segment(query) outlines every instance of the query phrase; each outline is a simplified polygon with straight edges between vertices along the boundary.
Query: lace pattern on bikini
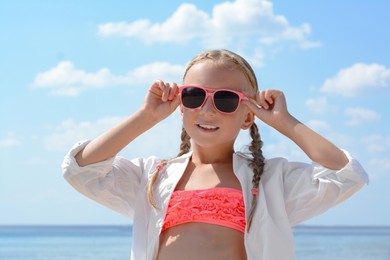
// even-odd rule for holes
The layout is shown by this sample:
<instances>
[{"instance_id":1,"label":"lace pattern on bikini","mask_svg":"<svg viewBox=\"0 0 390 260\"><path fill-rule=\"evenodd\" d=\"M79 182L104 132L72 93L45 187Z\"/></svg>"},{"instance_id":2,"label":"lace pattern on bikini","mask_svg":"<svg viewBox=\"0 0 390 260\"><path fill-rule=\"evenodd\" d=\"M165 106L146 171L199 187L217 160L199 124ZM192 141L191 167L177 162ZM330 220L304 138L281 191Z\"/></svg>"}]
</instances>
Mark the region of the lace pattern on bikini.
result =
<instances>
[{"instance_id":1,"label":"lace pattern on bikini","mask_svg":"<svg viewBox=\"0 0 390 260\"><path fill-rule=\"evenodd\" d=\"M168 205L168 209L162 229L163 232L170 227L189 222L198 222L209 223L229 227L244 232L246 223L245 218L245 210L242 192L233 188L211 188L213 189L193 190L178 190L174 191Z\"/></svg>"}]
</instances>

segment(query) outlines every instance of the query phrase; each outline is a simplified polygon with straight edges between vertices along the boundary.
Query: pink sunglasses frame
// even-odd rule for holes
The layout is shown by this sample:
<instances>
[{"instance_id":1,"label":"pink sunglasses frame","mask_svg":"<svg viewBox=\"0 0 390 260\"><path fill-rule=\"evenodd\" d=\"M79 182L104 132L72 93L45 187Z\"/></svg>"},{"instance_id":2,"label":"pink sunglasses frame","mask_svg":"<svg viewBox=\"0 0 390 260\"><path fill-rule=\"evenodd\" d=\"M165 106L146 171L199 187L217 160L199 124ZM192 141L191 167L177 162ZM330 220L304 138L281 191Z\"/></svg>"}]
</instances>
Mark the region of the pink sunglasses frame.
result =
<instances>
[{"instance_id":1,"label":"pink sunglasses frame","mask_svg":"<svg viewBox=\"0 0 390 260\"><path fill-rule=\"evenodd\" d=\"M230 114L235 113L238 109L242 100L246 100L248 99L244 93L240 92L230 89L219 89L207 88L202 86L190 85L183 85L179 87L179 90L180 102L183 107L190 109L195 109L202 108L210 96L212 99L212 103L215 109L219 112L225 114ZM221 91L225 91L234 93L238 95L239 99L238 104L235 110L231 112L225 112L218 109L215 103L214 97L215 93ZM182 101L182 91L187 88L198 88L204 90L206 94L205 98L203 102L199 107L193 108L189 108L184 105Z\"/></svg>"}]
</instances>

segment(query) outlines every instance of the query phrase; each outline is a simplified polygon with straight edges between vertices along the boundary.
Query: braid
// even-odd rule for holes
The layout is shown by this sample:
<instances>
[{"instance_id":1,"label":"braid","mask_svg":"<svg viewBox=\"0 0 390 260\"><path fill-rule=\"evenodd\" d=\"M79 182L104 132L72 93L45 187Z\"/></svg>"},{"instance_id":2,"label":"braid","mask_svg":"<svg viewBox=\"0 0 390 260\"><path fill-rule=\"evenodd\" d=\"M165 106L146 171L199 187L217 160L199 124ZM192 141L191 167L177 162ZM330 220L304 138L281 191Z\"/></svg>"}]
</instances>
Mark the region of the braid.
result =
<instances>
[{"instance_id":1,"label":"braid","mask_svg":"<svg viewBox=\"0 0 390 260\"><path fill-rule=\"evenodd\" d=\"M190 137L186 131L184 127L182 128L181 137L181 141L180 150L178 156L178 157L184 154L188 153L191 147Z\"/></svg>"},{"instance_id":2,"label":"braid","mask_svg":"<svg viewBox=\"0 0 390 260\"><path fill-rule=\"evenodd\" d=\"M264 162L264 157L261 149L263 144L261 140L257 125L254 122L250 128L250 133L252 140L249 150L252 154L253 159L252 160L251 165L253 169L253 177L252 181L253 189L258 189L259 187L260 179L263 172ZM249 214L247 226L247 231L249 232L252 222L253 217L256 209L258 195L253 193L253 197Z\"/></svg>"},{"instance_id":3,"label":"braid","mask_svg":"<svg viewBox=\"0 0 390 260\"><path fill-rule=\"evenodd\" d=\"M158 178L159 174L162 170L164 166L168 163L168 160L162 160L157 166L155 171L152 175L150 180L147 186L147 195L149 203L156 209L160 209L156 204L156 202L154 198L153 188ZM177 157L178 157L189 152L190 148L191 148L190 137L184 128L182 128L181 139L182 142L180 146L180 151Z\"/></svg>"},{"instance_id":4,"label":"braid","mask_svg":"<svg viewBox=\"0 0 390 260\"><path fill-rule=\"evenodd\" d=\"M156 202L154 198L154 194L153 189L154 185L157 180L157 178L165 165L167 164L168 160L162 160L157 166L155 172L153 172L153 173L149 182L148 181L147 190L147 197L150 204L156 209L160 209L156 204Z\"/></svg>"}]
</instances>

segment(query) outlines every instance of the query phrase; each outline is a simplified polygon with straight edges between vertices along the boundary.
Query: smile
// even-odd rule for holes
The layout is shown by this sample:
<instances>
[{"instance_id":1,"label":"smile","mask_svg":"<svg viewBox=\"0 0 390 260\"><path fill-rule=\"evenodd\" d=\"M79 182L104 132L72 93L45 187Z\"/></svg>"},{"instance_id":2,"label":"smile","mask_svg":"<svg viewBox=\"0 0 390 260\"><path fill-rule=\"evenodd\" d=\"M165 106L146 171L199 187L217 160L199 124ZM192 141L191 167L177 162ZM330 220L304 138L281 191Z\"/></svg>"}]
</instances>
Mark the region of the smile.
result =
<instances>
[{"instance_id":1,"label":"smile","mask_svg":"<svg viewBox=\"0 0 390 260\"><path fill-rule=\"evenodd\" d=\"M205 130L215 130L219 129L219 127L210 125L197 124L198 127Z\"/></svg>"}]
</instances>

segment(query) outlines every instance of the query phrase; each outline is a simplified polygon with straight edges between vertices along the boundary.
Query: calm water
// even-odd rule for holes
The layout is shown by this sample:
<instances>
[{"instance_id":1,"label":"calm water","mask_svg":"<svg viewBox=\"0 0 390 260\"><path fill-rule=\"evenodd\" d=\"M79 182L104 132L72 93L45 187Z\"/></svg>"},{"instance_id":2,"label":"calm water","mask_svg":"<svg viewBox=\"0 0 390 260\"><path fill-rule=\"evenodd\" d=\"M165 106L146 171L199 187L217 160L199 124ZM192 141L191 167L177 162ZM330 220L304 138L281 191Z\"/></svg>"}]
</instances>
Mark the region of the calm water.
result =
<instances>
[{"instance_id":1,"label":"calm water","mask_svg":"<svg viewBox=\"0 0 390 260\"><path fill-rule=\"evenodd\" d=\"M74 259L78 260L85 259L130 259L131 227L127 226L64 226L60 227L36 226L29 227L13 226L0 226L0 259ZM302 226L295 229L297 260L375 260L390 260L390 227L341 228L307 227Z\"/></svg>"},{"instance_id":2,"label":"calm water","mask_svg":"<svg viewBox=\"0 0 390 260\"><path fill-rule=\"evenodd\" d=\"M296 250L297 260L310 260L308 259L322 260L390 260L390 227L362 227L358 228L346 227L328 228L302 227L297 227L295 231Z\"/></svg>"}]
</instances>

